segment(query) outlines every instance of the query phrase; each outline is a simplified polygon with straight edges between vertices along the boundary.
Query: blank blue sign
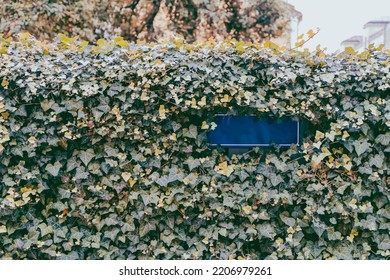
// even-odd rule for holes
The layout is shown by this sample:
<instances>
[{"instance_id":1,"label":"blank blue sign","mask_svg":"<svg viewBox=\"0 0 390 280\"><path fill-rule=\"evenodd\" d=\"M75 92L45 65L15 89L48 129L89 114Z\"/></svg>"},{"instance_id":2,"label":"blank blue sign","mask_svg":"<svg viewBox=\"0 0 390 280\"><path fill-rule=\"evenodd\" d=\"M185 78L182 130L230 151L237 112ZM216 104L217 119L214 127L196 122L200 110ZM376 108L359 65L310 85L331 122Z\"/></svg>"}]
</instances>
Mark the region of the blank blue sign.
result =
<instances>
[{"instance_id":1,"label":"blank blue sign","mask_svg":"<svg viewBox=\"0 0 390 280\"><path fill-rule=\"evenodd\" d=\"M277 120L279 121L268 119L259 119L253 116L237 116L217 115L214 120L217 125L216 129L208 133L208 140L211 146L215 146L219 145L232 148L246 147L267 146L274 144L281 146L290 146L291 144L295 144L299 145L300 139L300 122L289 119Z\"/></svg>"}]
</instances>

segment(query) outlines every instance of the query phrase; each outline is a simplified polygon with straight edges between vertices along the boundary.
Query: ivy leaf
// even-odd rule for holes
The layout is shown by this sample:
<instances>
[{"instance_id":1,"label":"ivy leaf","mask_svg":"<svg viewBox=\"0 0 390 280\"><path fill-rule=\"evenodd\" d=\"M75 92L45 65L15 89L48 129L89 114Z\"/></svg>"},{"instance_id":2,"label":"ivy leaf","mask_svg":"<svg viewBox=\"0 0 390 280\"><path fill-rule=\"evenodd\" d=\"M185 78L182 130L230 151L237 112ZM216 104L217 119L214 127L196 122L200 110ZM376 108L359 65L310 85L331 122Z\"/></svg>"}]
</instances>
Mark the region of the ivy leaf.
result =
<instances>
[{"instance_id":1,"label":"ivy leaf","mask_svg":"<svg viewBox=\"0 0 390 280\"><path fill-rule=\"evenodd\" d=\"M272 185L272 186L276 186L285 181L283 179L280 175L277 175L273 173L271 173L270 177L270 181Z\"/></svg>"},{"instance_id":2,"label":"ivy leaf","mask_svg":"<svg viewBox=\"0 0 390 280\"><path fill-rule=\"evenodd\" d=\"M375 217L371 215L368 215L366 219L363 219L359 221L359 225L363 226L362 227L372 231L377 231L378 225L377 227L377 222Z\"/></svg>"},{"instance_id":3,"label":"ivy leaf","mask_svg":"<svg viewBox=\"0 0 390 280\"><path fill-rule=\"evenodd\" d=\"M267 223L263 223L258 225L257 225L256 229L259 234L260 238L263 237L265 237L273 240L276 235L274 228L271 224Z\"/></svg>"},{"instance_id":4,"label":"ivy leaf","mask_svg":"<svg viewBox=\"0 0 390 280\"><path fill-rule=\"evenodd\" d=\"M67 172L71 171L79 166L79 164L75 158L73 157L69 159L66 164L67 164L66 172Z\"/></svg>"},{"instance_id":5,"label":"ivy leaf","mask_svg":"<svg viewBox=\"0 0 390 280\"><path fill-rule=\"evenodd\" d=\"M372 158L370 159L369 164L371 166L376 166L378 168L382 168L383 163L384 159L384 155L382 152L381 154L377 154Z\"/></svg>"},{"instance_id":6,"label":"ivy leaf","mask_svg":"<svg viewBox=\"0 0 390 280\"><path fill-rule=\"evenodd\" d=\"M195 139L198 137L198 133L197 128L195 125L190 125L188 129L184 129L183 131L184 131L183 135L186 137L190 138Z\"/></svg>"},{"instance_id":7,"label":"ivy leaf","mask_svg":"<svg viewBox=\"0 0 390 280\"><path fill-rule=\"evenodd\" d=\"M47 171L53 176L55 177L58 176L59 170L61 169L62 165L61 163L57 161L57 162L54 163L54 165L50 164L47 165L45 169Z\"/></svg>"},{"instance_id":8,"label":"ivy leaf","mask_svg":"<svg viewBox=\"0 0 390 280\"><path fill-rule=\"evenodd\" d=\"M234 166L232 165L228 165L226 161L223 162L219 164L220 165L215 166L214 170L218 173L224 175L228 177L234 172Z\"/></svg>"},{"instance_id":9,"label":"ivy leaf","mask_svg":"<svg viewBox=\"0 0 390 280\"><path fill-rule=\"evenodd\" d=\"M120 230L118 228L114 228L111 230L107 230L104 232L104 236L105 238L109 238L110 240L115 241L117 237Z\"/></svg>"},{"instance_id":10,"label":"ivy leaf","mask_svg":"<svg viewBox=\"0 0 390 280\"><path fill-rule=\"evenodd\" d=\"M378 249L383 250L390 250L390 236L387 234L383 234L379 235L378 233L378 237L374 240L376 241L378 245Z\"/></svg>"},{"instance_id":11,"label":"ivy leaf","mask_svg":"<svg viewBox=\"0 0 390 280\"><path fill-rule=\"evenodd\" d=\"M200 161L199 159L195 159L191 156L184 162L188 165L189 171L191 171L195 168L199 166L200 166Z\"/></svg>"},{"instance_id":12,"label":"ivy leaf","mask_svg":"<svg viewBox=\"0 0 390 280\"><path fill-rule=\"evenodd\" d=\"M145 222L147 223L142 223L139 228L139 234L140 238L144 237L146 235L151 231L157 230L156 229L156 227L155 223L151 223Z\"/></svg>"},{"instance_id":13,"label":"ivy leaf","mask_svg":"<svg viewBox=\"0 0 390 280\"><path fill-rule=\"evenodd\" d=\"M94 153L93 149L88 149L85 151L81 151L79 155L79 157L86 167L87 165L88 167L89 162L95 157L95 153Z\"/></svg>"},{"instance_id":14,"label":"ivy leaf","mask_svg":"<svg viewBox=\"0 0 390 280\"><path fill-rule=\"evenodd\" d=\"M366 141L368 140L362 140L358 141L355 141L353 144L355 148L355 150L358 156L362 155L365 152L370 148L370 144Z\"/></svg>"},{"instance_id":15,"label":"ivy leaf","mask_svg":"<svg viewBox=\"0 0 390 280\"><path fill-rule=\"evenodd\" d=\"M335 77L335 74L331 73L328 73L320 75L320 79L327 83L332 83Z\"/></svg>"},{"instance_id":16,"label":"ivy leaf","mask_svg":"<svg viewBox=\"0 0 390 280\"><path fill-rule=\"evenodd\" d=\"M292 227L295 225L296 221L294 218L289 217L289 213L285 211L283 212L279 215L279 216L284 223L289 226Z\"/></svg>"},{"instance_id":17,"label":"ivy leaf","mask_svg":"<svg viewBox=\"0 0 390 280\"><path fill-rule=\"evenodd\" d=\"M327 235L329 240L340 240L341 236L341 233L337 231L332 227L331 227L327 229Z\"/></svg>"},{"instance_id":18,"label":"ivy leaf","mask_svg":"<svg viewBox=\"0 0 390 280\"><path fill-rule=\"evenodd\" d=\"M224 196L223 205L228 207L233 208L235 205L233 201L232 197L228 196Z\"/></svg>"},{"instance_id":19,"label":"ivy leaf","mask_svg":"<svg viewBox=\"0 0 390 280\"><path fill-rule=\"evenodd\" d=\"M51 234L55 231L53 231L53 227L51 226L46 225L48 224L42 223L38 226L39 228L41 233L41 237L43 237L49 234Z\"/></svg>"},{"instance_id":20,"label":"ivy leaf","mask_svg":"<svg viewBox=\"0 0 390 280\"><path fill-rule=\"evenodd\" d=\"M156 180L156 183L163 187L166 187L168 185L169 181L168 176L165 175L161 177Z\"/></svg>"}]
</instances>

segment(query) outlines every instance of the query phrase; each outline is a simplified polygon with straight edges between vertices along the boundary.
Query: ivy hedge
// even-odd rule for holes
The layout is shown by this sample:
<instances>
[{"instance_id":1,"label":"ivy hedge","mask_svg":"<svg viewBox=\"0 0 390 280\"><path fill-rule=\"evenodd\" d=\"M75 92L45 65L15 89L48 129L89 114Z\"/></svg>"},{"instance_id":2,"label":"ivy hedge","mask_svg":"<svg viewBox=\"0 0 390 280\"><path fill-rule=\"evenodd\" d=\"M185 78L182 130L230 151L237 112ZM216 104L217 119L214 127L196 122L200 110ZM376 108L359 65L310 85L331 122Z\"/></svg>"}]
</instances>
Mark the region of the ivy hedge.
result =
<instances>
[{"instance_id":1,"label":"ivy hedge","mask_svg":"<svg viewBox=\"0 0 390 280\"><path fill-rule=\"evenodd\" d=\"M136 45L117 38L112 43L100 39L95 46L60 34L53 42L39 42L27 34L20 34L18 42L0 37L0 258L7 259L388 259L390 255L390 182L389 161L390 143L389 52L371 46L361 54L349 49L337 55L327 55L320 48L313 52L281 49L269 42L261 46L233 41L186 44L179 39L157 44ZM229 156L223 148L210 148L207 142L207 132L215 128L214 114L226 114L280 117L289 116L309 123L302 145L287 148L251 149L247 153Z\"/></svg>"}]
</instances>

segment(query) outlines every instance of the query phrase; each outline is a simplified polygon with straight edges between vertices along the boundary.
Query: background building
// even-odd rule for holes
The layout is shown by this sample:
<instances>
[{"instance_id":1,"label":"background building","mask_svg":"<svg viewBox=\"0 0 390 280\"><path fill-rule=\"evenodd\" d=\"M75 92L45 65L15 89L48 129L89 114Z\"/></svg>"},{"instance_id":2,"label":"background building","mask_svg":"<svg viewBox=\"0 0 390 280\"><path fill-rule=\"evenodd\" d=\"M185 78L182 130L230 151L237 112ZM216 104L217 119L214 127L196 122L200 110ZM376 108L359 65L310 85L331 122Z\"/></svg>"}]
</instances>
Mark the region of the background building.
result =
<instances>
[{"instance_id":1,"label":"background building","mask_svg":"<svg viewBox=\"0 0 390 280\"><path fill-rule=\"evenodd\" d=\"M371 44L375 44L377 46L383 44L385 49L390 49L390 17L387 17L367 22L363 27L364 35L356 35L349 38L341 42L341 45L343 48L348 47L352 47L356 50L360 51L366 48Z\"/></svg>"}]
</instances>

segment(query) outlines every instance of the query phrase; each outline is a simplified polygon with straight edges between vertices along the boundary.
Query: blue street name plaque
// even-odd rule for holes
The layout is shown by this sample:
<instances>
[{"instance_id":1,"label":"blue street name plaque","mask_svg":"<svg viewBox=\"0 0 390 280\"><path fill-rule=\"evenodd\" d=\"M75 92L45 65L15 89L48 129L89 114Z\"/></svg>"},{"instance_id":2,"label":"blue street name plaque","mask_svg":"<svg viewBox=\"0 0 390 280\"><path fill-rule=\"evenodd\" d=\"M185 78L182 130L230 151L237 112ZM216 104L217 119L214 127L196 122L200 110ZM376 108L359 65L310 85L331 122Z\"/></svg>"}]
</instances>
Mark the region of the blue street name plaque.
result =
<instances>
[{"instance_id":1,"label":"blue street name plaque","mask_svg":"<svg viewBox=\"0 0 390 280\"><path fill-rule=\"evenodd\" d=\"M254 116L239 116L217 115L214 120L217 125L216 129L209 132L208 135L208 139L210 146L221 146L231 148L233 148L267 147L273 144L280 146L288 147L294 144L299 145L301 132L300 123L291 119L280 119L276 120L269 118L265 118L259 119Z\"/></svg>"}]
</instances>

